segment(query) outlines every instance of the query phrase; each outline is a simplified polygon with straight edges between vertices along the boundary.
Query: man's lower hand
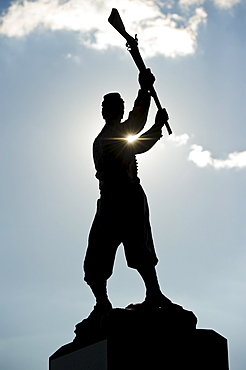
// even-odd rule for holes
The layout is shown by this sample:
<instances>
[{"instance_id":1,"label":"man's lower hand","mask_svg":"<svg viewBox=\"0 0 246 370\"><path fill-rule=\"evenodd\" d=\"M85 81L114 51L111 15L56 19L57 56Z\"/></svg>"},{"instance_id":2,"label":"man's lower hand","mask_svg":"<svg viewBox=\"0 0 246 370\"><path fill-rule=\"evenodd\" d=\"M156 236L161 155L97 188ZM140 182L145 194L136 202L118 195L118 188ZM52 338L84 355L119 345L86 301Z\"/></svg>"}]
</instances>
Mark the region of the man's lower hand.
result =
<instances>
[{"instance_id":1,"label":"man's lower hand","mask_svg":"<svg viewBox=\"0 0 246 370\"><path fill-rule=\"evenodd\" d=\"M159 126L163 127L168 120L169 118L168 114L165 108L161 108L163 109L159 109L157 112L155 120L155 124Z\"/></svg>"}]
</instances>

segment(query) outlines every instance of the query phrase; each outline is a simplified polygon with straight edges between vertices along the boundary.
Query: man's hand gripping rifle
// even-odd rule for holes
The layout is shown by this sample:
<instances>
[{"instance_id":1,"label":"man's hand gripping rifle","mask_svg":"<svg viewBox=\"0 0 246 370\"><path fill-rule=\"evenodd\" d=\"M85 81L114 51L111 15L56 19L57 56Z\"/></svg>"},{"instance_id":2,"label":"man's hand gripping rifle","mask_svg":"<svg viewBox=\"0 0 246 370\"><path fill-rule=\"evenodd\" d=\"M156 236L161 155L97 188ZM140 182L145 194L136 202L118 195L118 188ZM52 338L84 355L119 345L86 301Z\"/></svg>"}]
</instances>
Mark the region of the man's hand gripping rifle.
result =
<instances>
[{"instance_id":1,"label":"man's hand gripping rifle","mask_svg":"<svg viewBox=\"0 0 246 370\"><path fill-rule=\"evenodd\" d=\"M142 58L139 51L137 35L135 35L135 39L127 33L118 11L117 9L113 8L109 18L108 19L109 23L125 38L127 42L126 44L127 48L131 55L136 65L140 72L146 70L146 67ZM158 110L162 110L162 107L155 90L153 86L150 91L151 95L153 98L155 102L158 109ZM165 125L170 136L171 133L172 135L172 131L167 121L166 121Z\"/></svg>"}]
</instances>

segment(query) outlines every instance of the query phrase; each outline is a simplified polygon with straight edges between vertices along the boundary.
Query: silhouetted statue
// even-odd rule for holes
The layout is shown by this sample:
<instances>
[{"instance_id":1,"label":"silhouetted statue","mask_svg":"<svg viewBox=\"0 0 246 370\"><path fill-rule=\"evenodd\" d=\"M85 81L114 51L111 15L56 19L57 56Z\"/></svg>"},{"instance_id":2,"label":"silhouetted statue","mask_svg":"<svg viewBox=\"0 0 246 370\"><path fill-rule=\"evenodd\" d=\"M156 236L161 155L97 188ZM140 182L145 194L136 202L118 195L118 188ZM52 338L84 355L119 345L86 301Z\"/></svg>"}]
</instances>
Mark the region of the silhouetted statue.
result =
<instances>
[{"instance_id":1,"label":"silhouetted statue","mask_svg":"<svg viewBox=\"0 0 246 370\"><path fill-rule=\"evenodd\" d=\"M147 199L138 177L136 155L148 151L162 136L162 128L169 118L165 109L158 110L156 115L155 122L150 129L133 142L127 140L128 135L138 135L145 126L150 105L151 96L149 91L153 86L155 78L149 69L139 73L140 89L133 108L126 121L121 122L124 112L124 102L119 93L114 92L105 95L102 104L102 115L105 121L105 125L95 140L93 146L93 154L96 171L96 177L99 181L100 198L97 202L97 211L90 231L88 246L84 263L85 279L95 296L96 304L89 317L99 317L111 309L112 307L107 295L107 280L112 274L114 261L117 248L122 242L128 266L137 270L143 279L146 287L146 297L143 303L138 304L138 308L153 308L169 306L172 302L161 293L155 268L158 261L154 247L149 219L149 213Z\"/></svg>"}]
</instances>

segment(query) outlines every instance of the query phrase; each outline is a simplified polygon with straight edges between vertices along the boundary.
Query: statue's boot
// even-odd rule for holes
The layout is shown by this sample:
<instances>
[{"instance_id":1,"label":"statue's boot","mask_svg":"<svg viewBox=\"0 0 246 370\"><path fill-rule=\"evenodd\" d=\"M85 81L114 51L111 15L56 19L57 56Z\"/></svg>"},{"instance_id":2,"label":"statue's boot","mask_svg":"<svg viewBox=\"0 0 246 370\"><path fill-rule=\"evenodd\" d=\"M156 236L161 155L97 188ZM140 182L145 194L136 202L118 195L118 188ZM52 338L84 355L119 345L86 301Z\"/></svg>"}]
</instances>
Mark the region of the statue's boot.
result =
<instances>
[{"instance_id":1,"label":"statue's boot","mask_svg":"<svg viewBox=\"0 0 246 370\"><path fill-rule=\"evenodd\" d=\"M112 305L110 301L108 299L107 303L106 301L103 303L96 303L92 311L87 318L87 319L92 320L101 320L102 317L106 314L112 309Z\"/></svg>"},{"instance_id":2,"label":"statue's boot","mask_svg":"<svg viewBox=\"0 0 246 370\"><path fill-rule=\"evenodd\" d=\"M98 281L90 282L89 285L96 299L96 304L87 319L92 320L99 320L107 313L112 309L112 305L108 298L107 293L107 282L103 280L104 281Z\"/></svg>"},{"instance_id":3,"label":"statue's boot","mask_svg":"<svg viewBox=\"0 0 246 370\"><path fill-rule=\"evenodd\" d=\"M131 304L126 307L128 309L150 310L161 308L163 309L167 308L168 310L173 305L172 301L166 297L166 296L161 293L155 296L149 296L147 295L145 299L142 303Z\"/></svg>"},{"instance_id":4,"label":"statue's boot","mask_svg":"<svg viewBox=\"0 0 246 370\"><path fill-rule=\"evenodd\" d=\"M138 273L139 272L144 281L146 289L146 296L145 300L141 303L133 304L128 305L126 308L139 309L148 309L167 308L171 308L173 304L171 300L164 295L161 291L159 284L155 267L152 264L147 266L143 266L138 269Z\"/></svg>"}]
</instances>

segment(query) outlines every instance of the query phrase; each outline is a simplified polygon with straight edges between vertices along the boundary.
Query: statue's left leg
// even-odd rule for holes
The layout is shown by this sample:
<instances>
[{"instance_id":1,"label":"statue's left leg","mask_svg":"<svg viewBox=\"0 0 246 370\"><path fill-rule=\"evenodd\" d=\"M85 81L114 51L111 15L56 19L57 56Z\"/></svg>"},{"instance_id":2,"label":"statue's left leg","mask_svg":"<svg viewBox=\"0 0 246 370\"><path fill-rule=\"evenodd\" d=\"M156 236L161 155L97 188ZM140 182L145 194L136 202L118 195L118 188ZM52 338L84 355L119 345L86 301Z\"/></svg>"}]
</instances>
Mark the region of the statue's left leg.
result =
<instances>
[{"instance_id":1,"label":"statue's left leg","mask_svg":"<svg viewBox=\"0 0 246 370\"><path fill-rule=\"evenodd\" d=\"M146 289L146 296L145 300L142 305L144 305L152 307L164 307L172 303L161 291L156 271L155 266L150 264L150 265L146 266L146 265L138 268L137 270L143 279Z\"/></svg>"}]
</instances>

